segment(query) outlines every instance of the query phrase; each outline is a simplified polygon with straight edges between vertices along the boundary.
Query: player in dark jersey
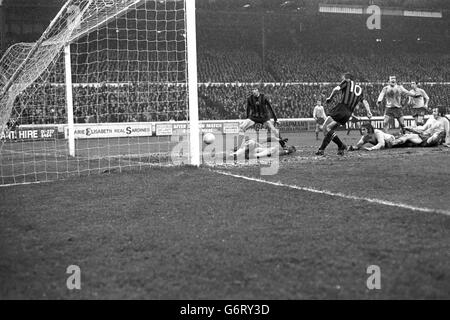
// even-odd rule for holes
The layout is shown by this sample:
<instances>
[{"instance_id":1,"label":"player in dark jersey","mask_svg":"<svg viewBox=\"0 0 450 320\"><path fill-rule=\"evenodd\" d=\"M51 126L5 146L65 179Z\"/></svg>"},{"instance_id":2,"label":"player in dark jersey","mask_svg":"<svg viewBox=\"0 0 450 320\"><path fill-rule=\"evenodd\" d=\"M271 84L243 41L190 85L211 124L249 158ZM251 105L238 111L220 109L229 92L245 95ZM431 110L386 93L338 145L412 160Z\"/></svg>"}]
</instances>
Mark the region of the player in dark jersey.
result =
<instances>
[{"instance_id":1,"label":"player in dark jersey","mask_svg":"<svg viewBox=\"0 0 450 320\"><path fill-rule=\"evenodd\" d=\"M347 131L347 135L349 135L353 128L359 130L360 134L363 135L362 130L362 124L357 117L351 117L349 121L354 124L354 126L348 125ZM364 92L365 94L365 98L368 102L370 107L371 106L375 105L375 101L374 103L372 96L373 92L373 85L369 84L368 84Z\"/></svg>"},{"instance_id":2,"label":"player in dark jersey","mask_svg":"<svg viewBox=\"0 0 450 320\"><path fill-rule=\"evenodd\" d=\"M368 117L371 118L372 116L368 102L364 97L362 88L355 83L353 75L349 73L342 74L342 82L338 86L334 88L332 92L325 102L330 103L333 97L339 92L341 93L341 101L331 109L323 126L324 134L325 136L319 149L316 153L316 155L324 155L324 151L328 144L332 141L338 145L338 155L343 155L346 148L346 145L340 140L335 131L339 126L343 126L353 117L357 118L353 113L360 103L364 104Z\"/></svg>"},{"instance_id":3,"label":"player in dark jersey","mask_svg":"<svg viewBox=\"0 0 450 320\"><path fill-rule=\"evenodd\" d=\"M275 125L277 122L277 118L268 99L264 96L266 95L260 93L258 88L254 88L252 91L252 95L248 96L247 102L246 119L240 126L238 146L242 144L245 132L250 128L256 124L264 125L274 135L274 139L279 142L282 147L285 147L286 143L289 139L282 139L280 135L279 131L275 126L270 120L272 115L273 117Z\"/></svg>"}]
</instances>

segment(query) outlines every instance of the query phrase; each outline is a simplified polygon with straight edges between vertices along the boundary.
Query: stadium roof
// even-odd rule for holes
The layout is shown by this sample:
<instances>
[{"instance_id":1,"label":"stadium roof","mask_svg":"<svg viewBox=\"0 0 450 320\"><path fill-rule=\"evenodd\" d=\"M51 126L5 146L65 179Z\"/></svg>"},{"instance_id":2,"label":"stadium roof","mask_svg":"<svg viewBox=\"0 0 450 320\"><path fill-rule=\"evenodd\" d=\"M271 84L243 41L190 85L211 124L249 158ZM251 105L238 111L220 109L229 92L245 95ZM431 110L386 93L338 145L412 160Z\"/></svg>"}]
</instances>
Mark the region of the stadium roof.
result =
<instances>
[{"instance_id":1,"label":"stadium roof","mask_svg":"<svg viewBox=\"0 0 450 320\"><path fill-rule=\"evenodd\" d=\"M67 1L63 0L3 0L3 6L14 7L27 7L46 6L53 6L60 7Z\"/></svg>"},{"instance_id":2,"label":"stadium roof","mask_svg":"<svg viewBox=\"0 0 450 320\"><path fill-rule=\"evenodd\" d=\"M296 8L317 6L321 4L359 5L369 5L373 4L385 7L396 7L406 9L433 9L450 10L450 1L446 0L286 0L211 0L196 0L197 7L202 8L206 7L209 8L233 9L246 7L270 9L295 7ZM2 6L17 7L55 6L60 8L67 0L3 0Z\"/></svg>"},{"instance_id":3,"label":"stadium roof","mask_svg":"<svg viewBox=\"0 0 450 320\"><path fill-rule=\"evenodd\" d=\"M363 4L372 5L372 4L377 5L384 7L397 7L405 9L450 9L450 5L449 1L445 0L365 0L361 1L353 0L321 0L320 3L327 4L355 5L365 5Z\"/></svg>"},{"instance_id":4,"label":"stadium roof","mask_svg":"<svg viewBox=\"0 0 450 320\"><path fill-rule=\"evenodd\" d=\"M206 6L213 9L215 5L222 8L224 7L232 9L239 7L256 8L263 8L268 9L296 7L296 8L307 7L314 7L320 4L360 5L366 5L368 6L373 4L385 7L396 7L406 9L450 9L450 1L446 0L287 0L225 0L196 0L197 7L201 7Z\"/></svg>"}]
</instances>

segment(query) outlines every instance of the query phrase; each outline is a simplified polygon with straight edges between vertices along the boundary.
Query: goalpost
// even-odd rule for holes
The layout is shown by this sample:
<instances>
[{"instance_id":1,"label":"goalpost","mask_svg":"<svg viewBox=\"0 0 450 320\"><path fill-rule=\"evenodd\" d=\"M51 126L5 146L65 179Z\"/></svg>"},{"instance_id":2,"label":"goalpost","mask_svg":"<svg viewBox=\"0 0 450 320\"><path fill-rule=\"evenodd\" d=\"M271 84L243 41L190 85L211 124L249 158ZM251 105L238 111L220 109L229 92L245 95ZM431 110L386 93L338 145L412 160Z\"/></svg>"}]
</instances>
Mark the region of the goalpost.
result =
<instances>
[{"instance_id":1,"label":"goalpost","mask_svg":"<svg viewBox=\"0 0 450 320\"><path fill-rule=\"evenodd\" d=\"M188 164L200 166L200 135L198 109L195 16L195 1L185 0L68 0L36 43L18 43L9 48L0 61L0 184L8 184L52 180L66 176L131 169L152 165Z\"/></svg>"}]
</instances>

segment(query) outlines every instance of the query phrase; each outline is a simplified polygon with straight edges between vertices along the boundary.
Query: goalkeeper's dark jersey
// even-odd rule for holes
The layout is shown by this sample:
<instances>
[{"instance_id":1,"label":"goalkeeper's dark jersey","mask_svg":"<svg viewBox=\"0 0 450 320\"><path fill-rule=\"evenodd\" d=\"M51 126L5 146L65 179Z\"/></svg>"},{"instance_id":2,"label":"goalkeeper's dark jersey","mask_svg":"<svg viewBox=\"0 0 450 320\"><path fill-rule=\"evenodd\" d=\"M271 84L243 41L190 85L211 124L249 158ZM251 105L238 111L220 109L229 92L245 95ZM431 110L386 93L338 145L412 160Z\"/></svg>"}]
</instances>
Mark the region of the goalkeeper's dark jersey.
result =
<instances>
[{"instance_id":1,"label":"goalkeeper's dark jersey","mask_svg":"<svg viewBox=\"0 0 450 320\"><path fill-rule=\"evenodd\" d=\"M272 108L270 103L262 93L257 97L252 94L247 100L247 118L257 123L263 123L270 120L272 114L275 123L277 120L276 116Z\"/></svg>"}]
</instances>

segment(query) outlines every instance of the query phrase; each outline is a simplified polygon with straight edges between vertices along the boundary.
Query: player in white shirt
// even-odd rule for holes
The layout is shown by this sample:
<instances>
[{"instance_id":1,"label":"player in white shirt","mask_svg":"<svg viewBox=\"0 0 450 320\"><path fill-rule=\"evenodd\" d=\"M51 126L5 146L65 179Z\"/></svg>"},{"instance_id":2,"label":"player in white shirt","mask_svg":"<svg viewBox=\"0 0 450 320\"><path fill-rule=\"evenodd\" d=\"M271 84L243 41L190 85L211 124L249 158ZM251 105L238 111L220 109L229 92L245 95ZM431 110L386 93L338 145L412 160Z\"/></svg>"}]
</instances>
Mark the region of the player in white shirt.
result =
<instances>
[{"instance_id":1,"label":"player in white shirt","mask_svg":"<svg viewBox=\"0 0 450 320\"><path fill-rule=\"evenodd\" d=\"M388 133L389 126L389 122L393 119L397 119L400 125L401 131L404 134L404 119L402 109L401 101L402 95L406 95L412 97L418 98L421 95L411 93L402 86L398 85L395 76L390 76L389 81L389 85L385 86L380 93L377 101L377 105L380 105L384 98L386 98L386 106L384 118L384 132Z\"/></svg>"},{"instance_id":2,"label":"player in white shirt","mask_svg":"<svg viewBox=\"0 0 450 320\"><path fill-rule=\"evenodd\" d=\"M316 123L316 127L315 132L316 136L316 140L319 140L319 131L322 131L323 129L323 125L325 121L327 116L326 115L324 108L321 104L321 100L317 100L317 104L314 108L313 113L313 118L315 119Z\"/></svg>"},{"instance_id":3,"label":"player in white shirt","mask_svg":"<svg viewBox=\"0 0 450 320\"><path fill-rule=\"evenodd\" d=\"M236 160L240 158L251 159L259 159L265 157L279 156L288 155L295 152L296 148L293 146L288 146L282 147L277 141L271 142L272 139L269 136L266 144L259 143L252 139L251 140L247 135L244 140L239 149L231 153L231 154Z\"/></svg>"},{"instance_id":4,"label":"player in white shirt","mask_svg":"<svg viewBox=\"0 0 450 320\"><path fill-rule=\"evenodd\" d=\"M353 151L357 150L362 149L370 151L374 150L378 150L391 147L393 142L396 139L393 135L386 133L378 129L374 129L370 122L365 124L361 125L361 131L363 135L359 141L355 146L349 146L348 151ZM374 145L369 147L363 147L367 143Z\"/></svg>"},{"instance_id":5,"label":"player in white shirt","mask_svg":"<svg viewBox=\"0 0 450 320\"><path fill-rule=\"evenodd\" d=\"M445 116L446 111L445 107L441 106L441 107L433 109L433 117L429 118L425 125L417 127L411 128L406 128L413 133L406 134L396 139L392 144L393 146L397 146L405 144L407 142L411 142L413 145L426 147L431 146L436 146L443 143L446 147L450 145L450 124L449 120Z\"/></svg>"},{"instance_id":6,"label":"player in white shirt","mask_svg":"<svg viewBox=\"0 0 450 320\"><path fill-rule=\"evenodd\" d=\"M424 124L424 117L428 110L428 103L430 99L426 92L422 89L418 87L418 82L414 81L411 82L412 90L409 92L421 96L417 98L409 97L408 103L413 110L413 117L415 121L416 126L420 126Z\"/></svg>"}]
</instances>

